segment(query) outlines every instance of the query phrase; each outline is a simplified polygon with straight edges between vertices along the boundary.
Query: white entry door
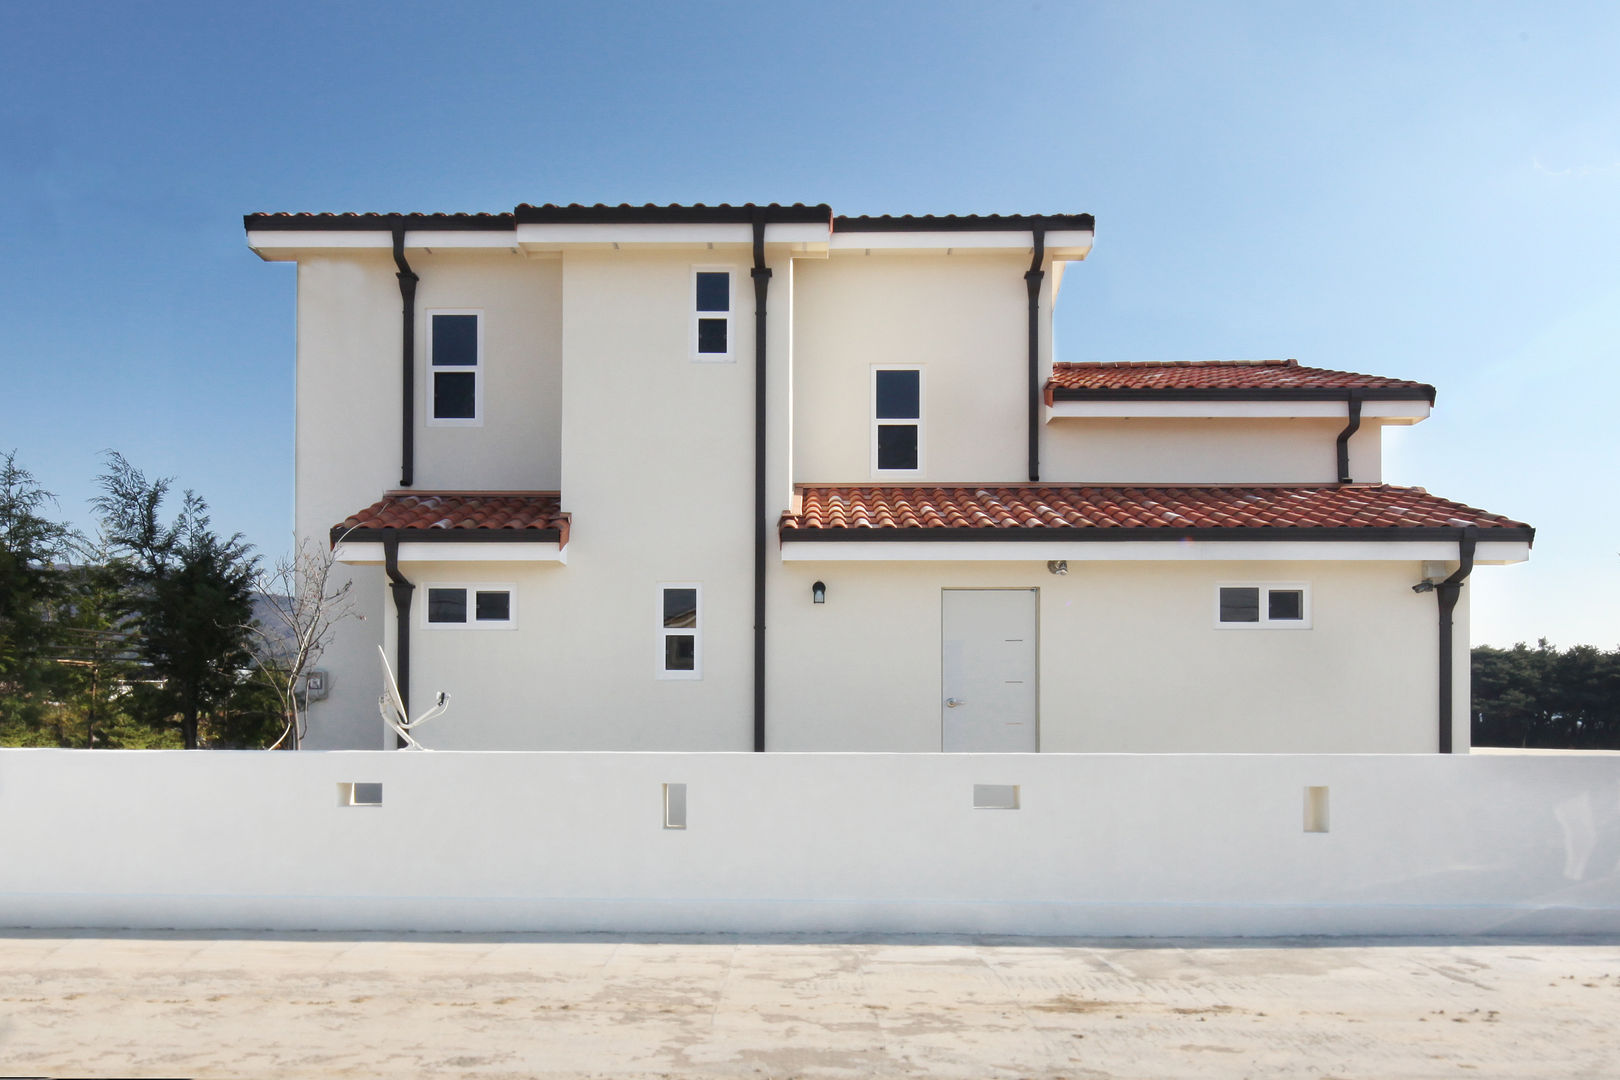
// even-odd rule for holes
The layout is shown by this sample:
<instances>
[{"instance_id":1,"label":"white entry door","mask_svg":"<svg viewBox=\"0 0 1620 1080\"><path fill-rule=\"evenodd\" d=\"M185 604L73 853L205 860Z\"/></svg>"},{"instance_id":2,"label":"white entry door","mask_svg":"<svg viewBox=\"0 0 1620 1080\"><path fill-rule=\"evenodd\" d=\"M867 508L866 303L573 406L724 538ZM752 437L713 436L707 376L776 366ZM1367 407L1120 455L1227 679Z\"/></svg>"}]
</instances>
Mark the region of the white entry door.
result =
<instances>
[{"instance_id":1,"label":"white entry door","mask_svg":"<svg viewBox=\"0 0 1620 1080\"><path fill-rule=\"evenodd\" d=\"M949 752L1035 752L1037 748L1037 589L947 589L943 591L942 704L942 750Z\"/></svg>"}]
</instances>

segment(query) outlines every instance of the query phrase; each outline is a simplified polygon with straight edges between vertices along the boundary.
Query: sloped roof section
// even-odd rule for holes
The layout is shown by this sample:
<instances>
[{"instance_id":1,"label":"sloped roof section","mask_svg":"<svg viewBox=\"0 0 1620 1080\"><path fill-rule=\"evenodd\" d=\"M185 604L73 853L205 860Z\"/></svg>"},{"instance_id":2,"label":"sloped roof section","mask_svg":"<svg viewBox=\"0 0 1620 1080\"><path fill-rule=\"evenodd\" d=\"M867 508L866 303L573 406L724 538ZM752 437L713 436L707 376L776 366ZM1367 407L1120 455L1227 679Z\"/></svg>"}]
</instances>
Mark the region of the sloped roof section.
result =
<instances>
[{"instance_id":1,"label":"sloped roof section","mask_svg":"<svg viewBox=\"0 0 1620 1080\"><path fill-rule=\"evenodd\" d=\"M825 204L695 204L576 204L560 205L548 203L543 205L521 204L514 210L517 223L578 224L684 224L749 223L758 215L767 221L829 224L832 219L832 208Z\"/></svg>"},{"instance_id":2,"label":"sloped roof section","mask_svg":"<svg viewBox=\"0 0 1620 1080\"><path fill-rule=\"evenodd\" d=\"M1299 398L1327 397L1342 398L1348 390L1362 391L1365 398L1434 401L1435 387L1424 383L1299 365L1295 359L1277 360L1227 361L1056 363L1046 387L1048 401L1208 397Z\"/></svg>"},{"instance_id":3,"label":"sloped roof section","mask_svg":"<svg viewBox=\"0 0 1620 1080\"><path fill-rule=\"evenodd\" d=\"M556 542L566 546L570 517L561 511L559 492L411 492L395 491L347 518L331 529L331 542L375 542L389 532L401 540Z\"/></svg>"},{"instance_id":4,"label":"sloped roof section","mask_svg":"<svg viewBox=\"0 0 1620 1080\"><path fill-rule=\"evenodd\" d=\"M1043 540L1266 539L1405 540L1455 537L1462 528L1478 529L1482 538L1530 542L1535 531L1524 523L1434 496L1420 488L1348 483L1344 485L1156 486L802 486L799 509L781 517L782 540Z\"/></svg>"}]
</instances>

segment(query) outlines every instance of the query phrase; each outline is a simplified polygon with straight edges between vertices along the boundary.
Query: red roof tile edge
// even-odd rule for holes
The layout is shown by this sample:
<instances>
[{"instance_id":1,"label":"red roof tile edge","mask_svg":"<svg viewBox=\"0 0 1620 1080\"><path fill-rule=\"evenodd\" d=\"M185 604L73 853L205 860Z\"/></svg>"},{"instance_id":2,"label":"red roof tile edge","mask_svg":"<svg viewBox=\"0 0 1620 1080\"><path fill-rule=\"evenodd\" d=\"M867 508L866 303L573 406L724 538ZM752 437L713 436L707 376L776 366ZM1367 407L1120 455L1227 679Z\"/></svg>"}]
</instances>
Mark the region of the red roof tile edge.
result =
<instances>
[{"instance_id":1,"label":"red roof tile edge","mask_svg":"<svg viewBox=\"0 0 1620 1080\"><path fill-rule=\"evenodd\" d=\"M560 492L485 491L465 492L390 491L383 498L352 515L331 529L331 542L381 540L385 532L406 540L526 541L545 542L553 540L565 548L571 527L571 515L560 510Z\"/></svg>"},{"instance_id":2,"label":"red roof tile edge","mask_svg":"<svg viewBox=\"0 0 1620 1080\"><path fill-rule=\"evenodd\" d=\"M1296 538L1393 540L1460 536L1465 528L1492 534L1494 539L1533 541L1534 530L1527 524L1428 494L1420 488L1365 484L1329 485L1055 485L1025 484L934 486L866 485L800 487L795 496L795 510L783 514L779 524L781 540L970 539L1283 539Z\"/></svg>"}]
</instances>

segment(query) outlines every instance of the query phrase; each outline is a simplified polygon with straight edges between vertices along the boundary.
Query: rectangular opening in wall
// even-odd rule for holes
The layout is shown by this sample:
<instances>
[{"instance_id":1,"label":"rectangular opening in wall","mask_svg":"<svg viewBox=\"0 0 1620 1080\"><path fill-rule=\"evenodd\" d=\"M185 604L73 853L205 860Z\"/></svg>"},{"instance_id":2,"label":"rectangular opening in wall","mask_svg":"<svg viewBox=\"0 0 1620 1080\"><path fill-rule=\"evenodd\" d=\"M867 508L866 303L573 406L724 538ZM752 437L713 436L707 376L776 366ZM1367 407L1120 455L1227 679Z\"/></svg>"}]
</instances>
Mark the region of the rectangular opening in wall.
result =
<instances>
[{"instance_id":1,"label":"rectangular opening in wall","mask_svg":"<svg viewBox=\"0 0 1620 1080\"><path fill-rule=\"evenodd\" d=\"M978 809L993 809L1016 810L1020 808L1020 785L988 784L974 784L973 789L973 808Z\"/></svg>"},{"instance_id":2,"label":"rectangular opening in wall","mask_svg":"<svg viewBox=\"0 0 1620 1080\"><path fill-rule=\"evenodd\" d=\"M684 830L687 826L686 799L686 783L663 783L663 829Z\"/></svg>"},{"instance_id":3,"label":"rectangular opening in wall","mask_svg":"<svg viewBox=\"0 0 1620 1080\"><path fill-rule=\"evenodd\" d=\"M382 806L382 784L378 782L347 782L338 784L339 806Z\"/></svg>"},{"instance_id":4,"label":"rectangular opening in wall","mask_svg":"<svg viewBox=\"0 0 1620 1080\"><path fill-rule=\"evenodd\" d=\"M1327 833L1329 829L1329 790L1327 786L1306 786L1304 790L1304 831L1312 833Z\"/></svg>"}]
</instances>

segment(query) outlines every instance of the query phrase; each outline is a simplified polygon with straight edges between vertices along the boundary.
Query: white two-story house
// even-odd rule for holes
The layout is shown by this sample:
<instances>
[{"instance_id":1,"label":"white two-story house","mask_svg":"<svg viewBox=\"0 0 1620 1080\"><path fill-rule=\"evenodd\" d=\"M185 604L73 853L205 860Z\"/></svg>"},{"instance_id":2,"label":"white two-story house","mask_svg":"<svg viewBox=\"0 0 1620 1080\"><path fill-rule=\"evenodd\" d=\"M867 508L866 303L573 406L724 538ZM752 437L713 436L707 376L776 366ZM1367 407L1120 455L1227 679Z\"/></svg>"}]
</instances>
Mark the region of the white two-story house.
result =
<instances>
[{"instance_id":1,"label":"white two-story house","mask_svg":"<svg viewBox=\"0 0 1620 1080\"><path fill-rule=\"evenodd\" d=\"M1380 430L1425 419L1435 400L1432 386L1279 362L1073 365L1053 361L1050 326L1065 268L1092 251L1091 215L837 217L827 206L520 206L510 214L252 214L245 219L249 246L265 260L297 262L297 533L333 544L366 619L344 622L327 657L329 696L312 704L308 747L391 746L377 713L380 644L418 707L442 689L453 703L423 740L442 749L917 751L1451 752L1468 748L1468 588L1474 567L1525 560L1534 534L1525 524L1380 480Z\"/></svg>"}]
</instances>

